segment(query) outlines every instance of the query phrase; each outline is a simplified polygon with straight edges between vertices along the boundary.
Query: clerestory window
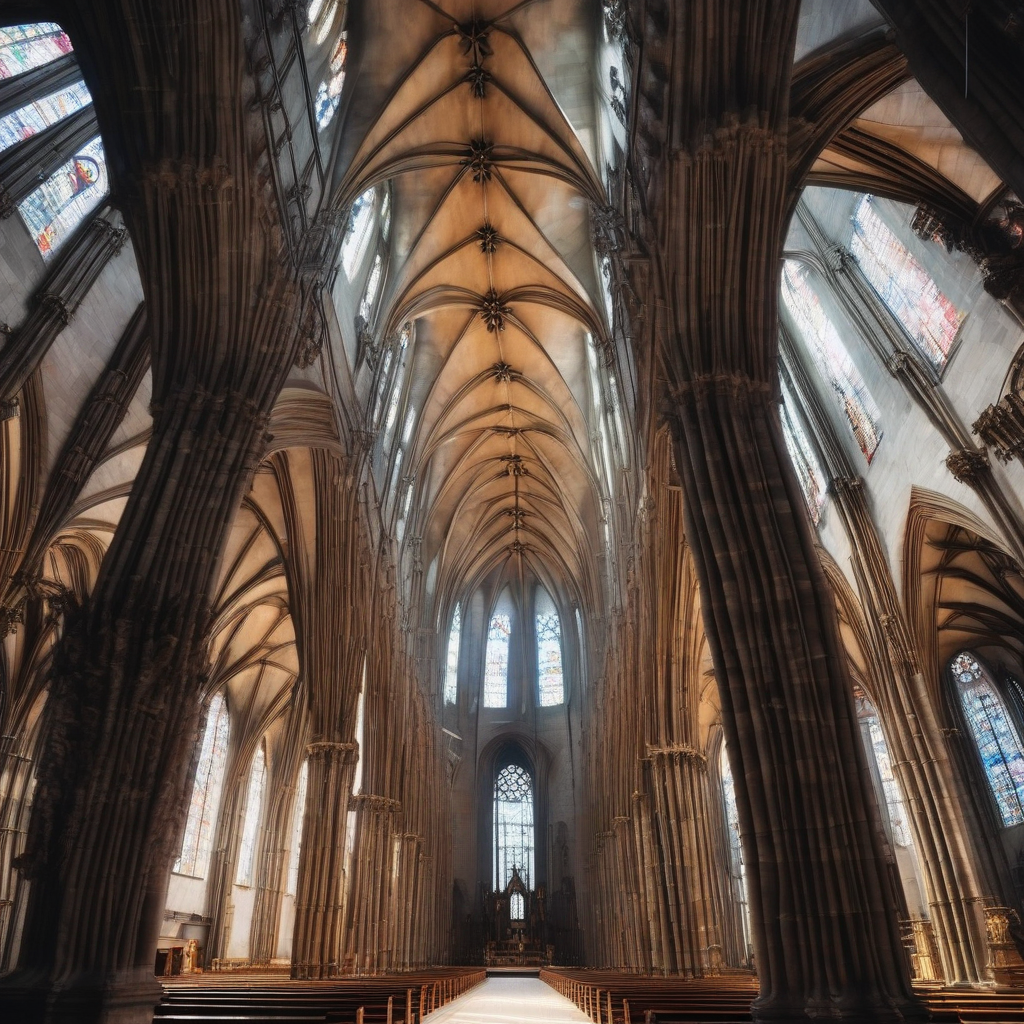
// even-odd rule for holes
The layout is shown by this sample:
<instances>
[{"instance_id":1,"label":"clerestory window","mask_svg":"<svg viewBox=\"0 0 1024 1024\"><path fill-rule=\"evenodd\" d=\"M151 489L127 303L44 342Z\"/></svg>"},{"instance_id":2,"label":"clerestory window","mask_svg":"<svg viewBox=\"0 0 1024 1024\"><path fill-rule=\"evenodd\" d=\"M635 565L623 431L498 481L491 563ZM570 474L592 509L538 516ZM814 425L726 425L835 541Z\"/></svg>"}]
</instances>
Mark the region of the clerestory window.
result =
<instances>
[{"instance_id":1,"label":"clerestory window","mask_svg":"<svg viewBox=\"0 0 1024 1024\"><path fill-rule=\"evenodd\" d=\"M447 649L446 665L444 689L444 700L446 704L455 704L457 700L458 667L461 636L461 606L457 603L452 617Z\"/></svg>"},{"instance_id":2,"label":"clerestory window","mask_svg":"<svg viewBox=\"0 0 1024 1024\"><path fill-rule=\"evenodd\" d=\"M492 616L489 624L485 656L485 666L483 696L484 708L506 708L508 700L508 676L510 652L511 626L511 618L508 613L498 612Z\"/></svg>"},{"instance_id":3,"label":"clerestory window","mask_svg":"<svg viewBox=\"0 0 1024 1024\"><path fill-rule=\"evenodd\" d=\"M538 591L535 621L538 673L538 698L540 706L547 707L564 704L564 682L562 652L562 637L560 619L551 597L543 588Z\"/></svg>"},{"instance_id":4,"label":"clerestory window","mask_svg":"<svg viewBox=\"0 0 1024 1024\"><path fill-rule=\"evenodd\" d=\"M248 782L244 817L240 841L235 883L242 886L253 886L259 834L265 792L267 765L265 748L262 742L253 759Z\"/></svg>"}]
</instances>

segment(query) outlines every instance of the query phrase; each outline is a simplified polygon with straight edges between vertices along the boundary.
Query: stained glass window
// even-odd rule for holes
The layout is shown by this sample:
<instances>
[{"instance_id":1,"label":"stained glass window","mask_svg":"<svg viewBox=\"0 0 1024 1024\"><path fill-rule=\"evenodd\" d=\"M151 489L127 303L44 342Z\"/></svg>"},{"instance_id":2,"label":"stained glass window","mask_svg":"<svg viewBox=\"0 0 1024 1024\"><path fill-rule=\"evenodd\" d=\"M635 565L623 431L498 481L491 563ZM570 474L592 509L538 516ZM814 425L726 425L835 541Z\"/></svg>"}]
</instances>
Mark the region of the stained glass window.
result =
<instances>
[{"instance_id":1,"label":"stained glass window","mask_svg":"<svg viewBox=\"0 0 1024 1024\"><path fill-rule=\"evenodd\" d=\"M397 417L403 389L406 355L411 335L411 324L407 323L403 328L399 339L396 369L384 427L385 447L390 443L392 433Z\"/></svg>"},{"instance_id":2,"label":"stained glass window","mask_svg":"<svg viewBox=\"0 0 1024 1024\"><path fill-rule=\"evenodd\" d=\"M109 191L105 157L101 140L98 136L87 144L71 159L19 204L19 211L44 260L48 260L88 214L105 198Z\"/></svg>"},{"instance_id":3,"label":"stained glass window","mask_svg":"<svg viewBox=\"0 0 1024 1024\"><path fill-rule=\"evenodd\" d=\"M387 240L390 231L391 219L391 196L390 191L385 191L381 204L380 221L382 239Z\"/></svg>"},{"instance_id":4,"label":"stained glass window","mask_svg":"<svg viewBox=\"0 0 1024 1024\"><path fill-rule=\"evenodd\" d=\"M749 954L750 946L750 927L745 865L742 852L738 810L734 780L726 748L723 742L720 758L720 773L725 811L725 819L729 847L730 871L734 899L739 907L744 938L744 945Z\"/></svg>"},{"instance_id":5,"label":"stained glass window","mask_svg":"<svg viewBox=\"0 0 1024 1024\"><path fill-rule=\"evenodd\" d=\"M0 28L0 79L10 78L51 62L72 51L71 41L59 25L51 22Z\"/></svg>"},{"instance_id":6,"label":"stained glass window","mask_svg":"<svg viewBox=\"0 0 1024 1024\"><path fill-rule=\"evenodd\" d=\"M347 42L343 33L332 54L329 67L329 77L320 82L315 100L315 114L318 131L321 132L327 128L333 119L339 104L346 71L347 53Z\"/></svg>"},{"instance_id":7,"label":"stained glass window","mask_svg":"<svg viewBox=\"0 0 1024 1024\"><path fill-rule=\"evenodd\" d=\"M375 189L371 188L362 194L353 204L347 229L341 248L342 264L347 277L351 281L363 257L370 238L376 195Z\"/></svg>"},{"instance_id":8,"label":"stained glass window","mask_svg":"<svg viewBox=\"0 0 1024 1024\"><path fill-rule=\"evenodd\" d=\"M261 815L265 789L267 767L265 750L262 743L253 758L248 783L244 818L241 834L235 883L244 886L252 886L254 879L254 873Z\"/></svg>"},{"instance_id":9,"label":"stained glass window","mask_svg":"<svg viewBox=\"0 0 1024 1024\"><path fill-rule=\"evenodd\" d=\"M564 700L564 689L560 619L552 601L546 591L539 591L535 621L537 647L539 704L544 707L560 705Z\"/></svg>"},{"instance_id":10,"label":"stained glass window","mask_svg":"<svg viewBox=\"0 0 1024 1024\"><path fill-rule=\"evenodd\" d=\"M507 706L508 690L508 675L511 629L511 617L505 613L496 613L491 618L488 631L485 658L484 691L484 706L490 708L503 708Z\"/></svg>"},{"instance_id":11,"label":"stained glass window","mask_svg":"<svg viewBox=\"0 0 1024 1024\"><path fill-rule=\"evenodd\" d=\"M906 848L914 845L900 788L893 769L892 762L876 710L864 693L858 688L855 693L858 717L866 733L865 746L869 757L874 759L882 787L891 838L894 845Z\"/></svg>"},{"instance_id":12,"label":"stained glass window","mask_svg":"<svg viewBox=\"0 0 1024 1024\"><path fill-rule=\"evenodd\" d=\"M0 119L0 152L32 136L92 103L92 98L83 81L26 105Z\"/></svg>"},{"instance_id":13,"label":"stained glass window","mask_svg":"<svg viewBox=\"0 0 1024 1024\"><path fill-rule=\"evenodd\" d=\"M180 853L173 867L174 872L204 878L208 869L216 826L227 755L229 735L229 719L227 705L223 695L217 694L211 701L207 715Z\"/></svg>"},{"instance_id":14,"label":"stained glass window","mask_svg":"<svg viewBox=\"0 0 1024 1024\"><path fill-rule=\"evenodd\" d=\"M513 866L517 868L524 885L530 890L533 875L535 843L532 779L529 773L520 765L510 764L501 769L495 778L494 791L494 891L503 891L511 879Z\"/></svg>"},{"instance_id":15,"label":"stained glass window","mask_svg":"<svg viewBox=\"0 0 1024 1024\"><path fill-rule=\"evenodd\" d=\"M797 474L811 518L815 525L819 524L826 497L824 476L802 424L797 409L796 400L787 386L783 383L780 414L784 437L788 452Z\"/></svg>"},{"instance_id":16,"label":"stained glass window","mask_svg":"<svg viewBox=\"0 0 1024 1024\"><path fill-rule=\"evenodd\" d=\"M1018 731L987 673L969 652L961 652L952 660L951 667L957 685L962 707L979 752L985 772L1005 826L1024 823L1024 751Z\"/></svg>"},{"instance_id":17,"label":"stained glass window","mask_svg":"<svg viewBox=\"0 0 1024 1024\"><path fill-rule=\"evenodd\" d=\"M298 778L293 815L293 820L286 893L294 895L297 890L303 824L308 784L308 761L303 761Z\"/></svg>"},{"instance_id":18,"label":"stained glass window","mask_svg":"<svg viewBox=\"0 0 1024 1024\"><path fill-rule=\"evenodd\" d=\"M850 424L856 439L869 464L881 439L880 423L881 414L840 337L836 327L826 314L818 297L810 285L806 268L793 260L786 260L783 269L781 292L783 301L799 333L807 345L819 371L828 382Z\"/></svg>"},{"instance_id":19,"label":"stained glass window","mask_svg":"<svg viewBox=\"0 0 1024 1024\"><path fill-rule=\"evenodd\" d=\"M452 617L447 650L446 669L444 689L444 701L448 704L455 704L457 700L457 686L458 668L461 634L461 606L457 604Z\"/></svg>"},{"instance_id":20,"label":"stained glass window","mask_svg":"<svg viewBox=\"0 0 1024 1024\"><path fill-rule=\"evenodd\" d=\"M379 253L375 255L372 267L368 276L364 294L359 307L359 314L367 323L371 320L382 278L383 264L382 257Z\"/></svg>"},{"instance_id":21,"label":"stained glass window","mask_svg":"<svg viewBox=\"0 0 1024 1024\"><path fill-rule=\"evenodd\" d=\"M882 220L873 209L873 196L865 195L861 200L854 215L854 230L851 242L851 249L867 279L880 298L899 321L922 353L938 371L943 368L966 314L958 310L949 298L940 292L934 280L898 237Z\"/></svg>"}]
</instances>

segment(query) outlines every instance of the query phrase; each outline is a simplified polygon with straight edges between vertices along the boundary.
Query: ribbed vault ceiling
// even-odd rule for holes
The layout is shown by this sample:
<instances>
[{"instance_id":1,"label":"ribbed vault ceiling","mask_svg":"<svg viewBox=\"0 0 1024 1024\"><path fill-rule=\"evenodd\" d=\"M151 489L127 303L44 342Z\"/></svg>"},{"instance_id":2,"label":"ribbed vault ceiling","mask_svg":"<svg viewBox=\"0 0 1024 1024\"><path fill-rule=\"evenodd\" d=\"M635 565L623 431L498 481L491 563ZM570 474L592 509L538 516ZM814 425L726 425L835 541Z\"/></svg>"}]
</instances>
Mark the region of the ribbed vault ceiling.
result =
<instances>
[{"instance_id":1,"label":"ribbed vault ceiling","mask_svg":"<svg viewBox=\"0 0 1024 1024\"><path fill-rule=\"evenodd\" d=\"M591 204L606 205L590 149L594 146L593 32L578 5L448 0L443 5L422 1L378 4L357 74L376 78L375 85L357 90L346 121L370 125L346 163L337 194L343 209L373 184L391 188L393 217L390 254L382 305L374 324L377 338L393 339L406 323L414 324L406 379L411 383L395 437L405 436L401 477L415 487L403 536L421 538L424 565L438 558L437 580L443 592L468 586L501 566L516 577L523 564L584 594L593 585L602 511L596 451L601 425L595 419L587 344L606 351L606 312L588 226ZM556 96L573 105L573 124ZM575 52L581 38L591 53ZM383 76L380 60L394 72ZM396 48L405 56L396 68Z\"/></svg>"}]
</instances>

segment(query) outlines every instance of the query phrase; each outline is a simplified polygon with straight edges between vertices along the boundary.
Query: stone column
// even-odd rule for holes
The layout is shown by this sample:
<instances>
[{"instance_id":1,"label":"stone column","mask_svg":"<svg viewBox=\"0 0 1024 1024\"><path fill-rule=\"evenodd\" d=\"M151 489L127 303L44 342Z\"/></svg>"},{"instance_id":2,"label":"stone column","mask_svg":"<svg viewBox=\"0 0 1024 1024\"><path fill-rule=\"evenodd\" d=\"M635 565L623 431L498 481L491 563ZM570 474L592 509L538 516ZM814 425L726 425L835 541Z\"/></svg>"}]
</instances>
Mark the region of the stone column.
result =
<instances>
[{"instance_id":1,"label":"stone column","mask_svg":"<svg viewBox=\"0 0 1024 1024\"><path fill-rule=\"evenodd\" d=\"M835 613L780 425L777 404L777 291L787 204L788 99L798 7L796 0L702 0L684 5L666 4L644 22L641 110L643 141L657 170L645 187L652 227L646 233L660 288L659 371L668 382L664 411L672 429L686 507L686 531L700 583L701 606L718 683L740 814L761 988L753 1009L756 1020L787 1020L819 1015L868 1022L926 1019L927 1012L912 991L886 873Z\"/></svg>"},{"instance_id":2,"label":"stone column","mask_svg":"<svg viewBox=\"0 0 1024 1024\"><path fill-rule=\"evenodd\" d=\"M344 864L348 811L354 771L359 754L357 743L314 742L308 746L308 787L296 903L296 918L292 958L292 976L301 979L317 979L337 977L340 971L346 895Z\"/></svg>"}]
</instances>

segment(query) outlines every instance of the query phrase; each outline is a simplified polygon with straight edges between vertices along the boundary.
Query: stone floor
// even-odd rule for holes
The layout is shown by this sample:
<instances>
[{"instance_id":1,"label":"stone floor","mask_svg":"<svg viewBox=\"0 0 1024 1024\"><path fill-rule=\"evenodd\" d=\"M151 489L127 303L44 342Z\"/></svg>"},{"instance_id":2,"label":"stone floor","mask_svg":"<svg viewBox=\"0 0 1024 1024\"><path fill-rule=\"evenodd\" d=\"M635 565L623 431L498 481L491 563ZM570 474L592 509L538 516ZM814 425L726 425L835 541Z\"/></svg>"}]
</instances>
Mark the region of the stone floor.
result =
<instances>
[{"instance_id":1,"label":"stone floor","mask_svg":"<svg viewBox=\"0 0 1024 1024\"><path fill-rule=\"evenodd\" d=\"M548 985L535 978L515 977L492 977L462 996L427 1017L426 1024L518 1024L523 1021L532 1024L554 1024L558 1022L590 1022L589 1018L575 1007L570 1001L559 995Z\"/></svg>"}]
</instances>

